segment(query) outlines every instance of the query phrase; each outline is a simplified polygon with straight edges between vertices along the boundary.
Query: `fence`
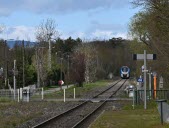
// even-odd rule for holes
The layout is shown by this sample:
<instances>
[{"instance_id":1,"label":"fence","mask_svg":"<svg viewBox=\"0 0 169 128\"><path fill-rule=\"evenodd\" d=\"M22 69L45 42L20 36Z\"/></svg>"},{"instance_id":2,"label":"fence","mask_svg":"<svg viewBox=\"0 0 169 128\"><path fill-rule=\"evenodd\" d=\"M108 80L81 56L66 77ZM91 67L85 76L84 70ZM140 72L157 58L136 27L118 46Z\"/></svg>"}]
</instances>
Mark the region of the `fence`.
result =
<instances>
[{"instance_id":1,"label":"fence","mask_svg":"<svg viewBox=\"0 0 169 128\"><path fill-rule=\"evenodd\" d=\"M146 92L147 100L156 99L165 99L169 100L169 90L146 90ZM144 90L136 90L135 93L135 97L136 105L138 103L139 105L140 102L144 100Z\"/></svg>"},{"instance_id":2,"label":"fence","mask_svg":"<svg viewBox=\"0 0 169 128\"><path fill-rule=\"evenodd\" d=\"M16 96L18 96L18 92L16 91L15 90L15 94L14 94L14 90L5 89L1 89L0 92L0 98L11 99L9 100L14 100L14 95ZM16 97L15 96L15 98L16 98Z\"/></svg>"},{"instance_id":3,"label":"fence","mask_svg":"<svg viewBox=\"0 0 169 128\"><path fill-rule=\"evenodd\" d=\"M29 102L31 100L42 100L43 98L43 88L29 89L31 88L19 88L21 89L17 89L16 88L15 93L13 89L9 90L10 89L1 89L0 92L0 99L5 99L14 100L18 100L18 103L21 99L21 101L25 101Z\"/></svg>"}]
</instances>

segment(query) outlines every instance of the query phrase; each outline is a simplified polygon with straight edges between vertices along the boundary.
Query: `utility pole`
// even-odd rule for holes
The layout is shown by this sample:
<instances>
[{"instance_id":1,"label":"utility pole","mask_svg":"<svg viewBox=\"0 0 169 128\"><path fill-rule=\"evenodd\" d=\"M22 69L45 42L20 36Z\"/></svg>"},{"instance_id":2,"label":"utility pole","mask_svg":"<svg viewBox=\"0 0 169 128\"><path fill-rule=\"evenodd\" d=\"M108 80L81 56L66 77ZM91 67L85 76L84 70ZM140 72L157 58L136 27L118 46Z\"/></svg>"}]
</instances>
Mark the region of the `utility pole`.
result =
<instances>
[{"instance_id":1,"label":"utility pole","mask_svg":"<svg viewBox=\"0 0 169 128\"><path fill-rule=\"evenodd\" d=\"M68 83L69 81L69 58L70 56L68 54Z\"/></svg>"},{"instance_id":2,"label":"utility pole","mask_svg":"<svg viewBox=\"0 0 169 128\"><path fill-rule=\"evenodd\" d=\"M60 58L61 62L61 69L60 76L60 80L62 80L62 62L63 58Z\"/></svg>"},{"instance_id":3,"label":"utility pole","mask_svg":"<svg viewBox=\"0 0 169 128\"><path fill-rule=\"evenodd\" d=\"M37 68L37 86L39 89L40 85L40 78L39 65L39 49L40 51L39 47L39 43L38 46L36 48L36 54Z\"/></svg>"},{"instance_id":4,"label":"utility pole","mask_svg":"<svg viewBox=\"0 0 169 128\"><path fill-rule=\"evenodd\" d=\"M16 94L16 77L15 79L16 71L16 60L14 60L14 70L13 68L14 72L13 70L14 74L13 78L14 86L14 101L16 97L16 96L15 92Z\"/></svg>"},{"instance_id":5,"label":"utility pole","mask_svg":"<svg viewBox=\"0 0 169 128\"><path fill-rule=\"evenodd\" d=\"M146 90L146 63L147 57L146 50L144 50L144 109L146 109L147 108L146 103L147 105L146 101L147 103L146 97L147 99Z\"/></svg>"},{"instance_id":6,"label":"utility pole","mask_svg":"<svg viewBox=\"0 0 169 128\"><path fill-rule=\"evenodd\" d=\"M8 75L7 71L7 67L8 69L7 64L7 56L6 47L6 43L7 41L5 39L4 46L4 61L5 75L5 88L7 84L7 73Z\"/></svg>"},{"instance_id":7,"label":"utility pole","mask_svg":"<svg viewBox=\"0 0 169 128\"><path fill-rule=\"evenodd\" d=\"M49 36L49 54L48 57L49 55L48 60L49 58L48 62L48 66L51 71L51 41Z\"/></svg>"},{"instance_id":8,"label":"utility pole","mask_svg":"<svg viewBox=\"0 0 169 128\"><path fill-rule=\"evenodd\" d=\"M23 56L22 54L23 59L22 57L23 61L23 88L25 85L25 60L24 56L25 56L24 43L24 39L22 42L22 50Z\"/></svg>"},{"instance_id":9,"label":"utility pole","mask_svg":"<svg viewBox=\"0 0 169 128\"><path fill-rule=\"evenodd\" d=\"M151 89L152 89L151 86L152 86L151 83L151 67L150 67L149 71L148 75L149 73L149 90L150 96L149 94L150 98L152 96L151 92L152 94Z\"/></svg>"}]
</instances>

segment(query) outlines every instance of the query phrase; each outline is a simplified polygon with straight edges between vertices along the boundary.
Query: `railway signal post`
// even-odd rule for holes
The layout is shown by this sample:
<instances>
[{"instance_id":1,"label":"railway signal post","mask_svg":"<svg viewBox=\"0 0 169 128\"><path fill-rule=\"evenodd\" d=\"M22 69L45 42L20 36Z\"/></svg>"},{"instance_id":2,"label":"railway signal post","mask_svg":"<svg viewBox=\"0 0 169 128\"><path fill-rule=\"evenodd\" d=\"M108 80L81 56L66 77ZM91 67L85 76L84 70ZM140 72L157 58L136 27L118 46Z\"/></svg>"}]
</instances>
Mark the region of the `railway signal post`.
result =
<instances>
[{"instance_id":1,"label":"railway signal post","mask_svg":"<svg viewBox=\"0 0 169 128\"><path fill-rule=\"evenodd\" d=\"M146 54L146 50L144 50L144 54L133 54L133 60L144 60L144 71L143 69L144 75L144 109L147 109L147 105L146 100L147 96L146 95L146 74L148 71L146 67L146 61L149 60L156 60L156 54Z\"/></svg>"}]
</instances>

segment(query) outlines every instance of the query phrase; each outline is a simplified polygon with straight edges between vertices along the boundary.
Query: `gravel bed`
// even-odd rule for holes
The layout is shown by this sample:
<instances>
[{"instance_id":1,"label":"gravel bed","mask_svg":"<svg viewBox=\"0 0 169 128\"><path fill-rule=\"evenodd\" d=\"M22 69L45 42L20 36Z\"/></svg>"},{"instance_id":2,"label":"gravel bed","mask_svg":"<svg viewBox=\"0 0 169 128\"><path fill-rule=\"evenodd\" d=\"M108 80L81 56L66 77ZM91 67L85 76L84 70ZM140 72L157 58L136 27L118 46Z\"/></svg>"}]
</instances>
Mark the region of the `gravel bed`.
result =
<instances>
[{"instance_id":1,"label":"gravel bed","mask_svg":"<svg viewBox=\"0 0 169 128\"><path fill-rule=\"evenodd\" d=\"M16 121L16 123L12 125L9 126L12 128L12 127L23 128L29 128L41 122L54 116L54 115L58 115L77 105L81 103L82 102L72 102L68 101L64 103L65 102L54 102L36 101L32 101L28 103L27 102L23 102L17 103L13 106L13 105L9 107L2 110L2 111L0 110L1 115L6 118L10 117L10 118L14 117L18 117L18 120L20 121ZM104 90L109 87L107 86L103 86L105 87L97 87L93 89L88 93L82 96L84 97L81 98L91 98L95 95ZM114 82L110 85L108 86L111 86ZM18 125L19 124L21 125ZM1 125L0 127L1 128Z\"/></svg>"},{"instance_id":2,"label":"gravel bed","mask_svg":"<svg viewBox=\"0 0 169 128\"><path fill-rule=\"evenodd\" d=\"M93 102L95 103L88 102L88 103L84 105L84 106L77 109L66 115L65 116L58 119L53 120L55 121L50 122L50 126L49 124L43 126L42 128L44 127L45 128L50 128L54 127L61 128L66 128L74 126L75 123L80 121L82 119L92 111L96 108L99 107L97 106L103 103L98 102L100 103ZM111 92L117 90L117 88L119 88L119 86L115 86L113 90L113 87L109 93L113 93ZM97 113L98 115L99 113L102 109L98 111L92 116L95 118L97 117ZM85 125L89 124L88 123L87 124L85 120ZM122 81L120 84L119 82L119 85L123 83ZM104 97L105 99L105 96Z\"/></svg>"},{"instance_id":3,"label":"gravel bed","mask_svg":"<svg viewBox=\"0 0 169 128\"><path fill-rule=\"evenodd\" d=\"M17 128L29 128L39 123L56 115L58 115L69 109L74 107L81 103L81 102L50 102L37 101L35 102L30 102L25 104L25 101L23 104L22 102L20 106L22 109L22 105L26 105L29 110L19 110L22 112L26 112L22 114L28 113L32 114L32 116L29 120L22 124L17 126ZM97 94L109 86L104 86L106 87L97 87L93 89L88 93L83 95L82 99L83 98L91 98L95 95ZM40 113L39 115L35 115L34 112L39 113ZM13 108L11 108L11 112L9 112L10 114L13 110Z\"/></svg>"},{"instance_id":4,"label":"gravel bed","mask_svg":"<svg viewBox=\"0 0 169 128\"><path fill-rule=\"evenodd\" d=\"M44 108L41 110L38 109L37 111L39 111L43 113L39 116L30 120L25 123L18 126L16 127L19 128L29 128L39 123L56 115L58 115L67 110L78 105L79 104L81 103L79 102L65 102L67 103L61 102L43 102L40 104L43 106L42 104L46 104ZM35 103L33 108L36 109L36 107L38 103L37 101L36 103Z\"/></svg>"},{"instance_id":5,"label":"gravel bed","mask_svg":"<svg viewBox=\"0 0 169 128\"><path fill-rule=\"evenodd\" d=\"M88 103L84 105L85 106L79 108L75 110L70 113L69 113L64 116L54 120L51 123L50 121L50 126L48 123L45 127L45 125L40 127L43 128L54 128L52 127L61 128L70 128L74 126L76 122L77 123L78 122L86 116L101 103L94 103L88 102Z\"/></svg>"}]
</instances>

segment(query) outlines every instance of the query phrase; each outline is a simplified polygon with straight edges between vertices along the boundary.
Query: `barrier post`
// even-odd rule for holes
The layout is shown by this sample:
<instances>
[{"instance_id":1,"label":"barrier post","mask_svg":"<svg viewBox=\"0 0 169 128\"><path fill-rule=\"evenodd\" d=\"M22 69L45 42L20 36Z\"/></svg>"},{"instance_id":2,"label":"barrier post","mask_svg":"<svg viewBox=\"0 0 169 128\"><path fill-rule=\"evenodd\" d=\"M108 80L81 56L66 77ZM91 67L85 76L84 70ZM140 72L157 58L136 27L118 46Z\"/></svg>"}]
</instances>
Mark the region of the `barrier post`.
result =
<instances>
[{"instance_id":1,"label":"barrier post","mask_svg":"<svg viewBox=\"0 0 169 128\"><path fill-rule=\"evenodd\" d=\"M18 103L20 99L20 91L21 90L17 89L18 93Z\"/></svg>"},{"instance_id":2,"label":"barrier post","mask_svg":"<svg viewBox=\"0 0 169 128\"><path fill-rule=\"evenodd\" d=\"M29 102L29 89L27 89L27 102Z\"/></svg>"},{"instance_id":3,"label":"barrier post","mask_svg":"<svg viewBox=\"0 0 169 128\"><path fill-rule=\"evenodd\" d=\"M64 103L65 101L65 88L64 90Z\"/></svg>"},{"instance_id":4,"label":"barrier post","mask_svg":"<svg viewBox=\"0 0 169 128\"><path fill-rule=\"evenodd\" d=\"M23 91L22 93L22 88L20 88L20 100L22 100L22 95Z\"/></svg>"},{"instance_id":5,"label":"barrier post","mask_svg":"<svg viewBox=\"0 0 169 128\"><path fill-rule=\"evenodd\" d=\"M74 89L74 100L75 98L75 87Z\"/></svg>"},{"instance_id":6,"label":"barrier post","mask_svg":"<svg viewBox=\"0 0 169 128\"><path fill-rule=\"evenodd\" d=\"M135 98L135 91L133 87L133 106L132 104L134 110L134 104L135 100L134 102Z\"/></svg>"},{"instance_id":7,"label":"barrier post","mask_svg":"<svg viewBox=\"0 0 169 128\"><path fill-rule=\"evenodd\" d=\"M163 124L163 102L167 102L167 100L166 99L162 99L160 100L156 100L156 103L157 101L160 105L160 111L161 121L162 126Z\"/></svg>"},{"instance_id":8,"label":"barrier post","mask_svg":"<svg viewBox=\"0 0 169 128\"><path fill-rule=\"evenodd\" d=\"M42 88L42 94L41 92L42 96L42 101L44 99L44 95L43 86Z\"/></svg>"}]
</instances>

